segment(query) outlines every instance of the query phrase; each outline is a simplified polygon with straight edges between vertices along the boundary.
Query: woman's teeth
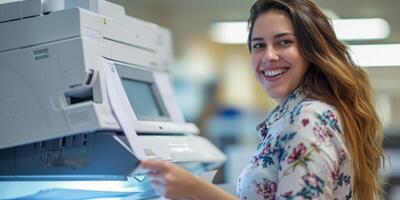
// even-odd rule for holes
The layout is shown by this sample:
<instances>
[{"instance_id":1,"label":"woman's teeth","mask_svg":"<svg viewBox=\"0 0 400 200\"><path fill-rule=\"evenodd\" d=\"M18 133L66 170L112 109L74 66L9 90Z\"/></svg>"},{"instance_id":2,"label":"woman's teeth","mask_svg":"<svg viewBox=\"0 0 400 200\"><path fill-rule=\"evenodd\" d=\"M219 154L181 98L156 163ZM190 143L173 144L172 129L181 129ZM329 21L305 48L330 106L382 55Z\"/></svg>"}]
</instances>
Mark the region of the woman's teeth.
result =
<instances>
[{"instance_id":1,"label":"woman's teeth","mask_svg":"<svg viewBox=\"0 0 400 200\"><path fill-rule=\"evenodd\" d=\"M264 71L264 75L267 77L274 77L282 74L288 70L289 69L281 68L280 69L270 70L266 70Z\"/></svg>"}]
</instances>

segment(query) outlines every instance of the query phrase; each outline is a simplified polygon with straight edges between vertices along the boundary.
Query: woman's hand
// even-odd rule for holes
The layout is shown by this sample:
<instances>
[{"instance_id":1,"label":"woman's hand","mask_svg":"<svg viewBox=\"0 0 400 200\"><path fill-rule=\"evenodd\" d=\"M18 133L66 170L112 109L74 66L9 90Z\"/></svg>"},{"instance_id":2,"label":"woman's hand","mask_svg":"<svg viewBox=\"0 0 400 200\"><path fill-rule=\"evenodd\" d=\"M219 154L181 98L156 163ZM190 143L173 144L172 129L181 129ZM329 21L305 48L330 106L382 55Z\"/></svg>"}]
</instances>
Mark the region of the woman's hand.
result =
<instances>
[{"instance_id":1,"label":"woman's hand","mask_svg":"<svg viewBox=\"0 0 400 200\"><path fill-rule=\"evenodd\" d=\"M158 194L169 199L182 199L201 200L205 199L210 200L236 200L237 198L228 193L221 189L209 183L201 178L194 176L182 168L174 164L168 162L162 161L148 161L142 161L141 167L147 170L149 170L148 177L153 187Z\"/></svg>"},{"instance_id":2,"label":"woman's hand","mask_svg":"<svg viewBox=\"0 0 400 200\"><path fill-rule=\"evenodd\" d=\"M141 166L145 169L149 170L148 177L151 184L158 194L167 198L172 199L196 199L195 194L196 189L199 189L204 181L200 180L200 178L194 176L182 168L174 164L168 162L162 161L146 160L148 161L142 161Z\"/></svg>"}]
</instances>

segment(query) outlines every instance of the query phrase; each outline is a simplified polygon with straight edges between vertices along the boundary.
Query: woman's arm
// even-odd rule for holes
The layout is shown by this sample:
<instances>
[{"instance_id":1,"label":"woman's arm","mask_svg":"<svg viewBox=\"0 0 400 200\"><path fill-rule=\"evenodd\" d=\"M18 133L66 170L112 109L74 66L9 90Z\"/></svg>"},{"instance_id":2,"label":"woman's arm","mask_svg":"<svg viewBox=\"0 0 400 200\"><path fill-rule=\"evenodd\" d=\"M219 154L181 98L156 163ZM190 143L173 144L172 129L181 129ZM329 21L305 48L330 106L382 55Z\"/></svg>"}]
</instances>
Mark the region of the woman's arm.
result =
<instances>
[{"instance_id":1,"label":"woman's arm","mask_svg":"<svg viewBox=\"0 0 400 200\"><path fill-rule=\"evenodd\" d=\"M194 176L182 168L170 163L163 161L142 161L141 167L149 170L148 177L153 187L159 195L163 196L170 199L190 199L195 200L199 199L218 200L232 200L237 198L214 185L206 181L199 177Z\"/></svg>"}]
</instances>

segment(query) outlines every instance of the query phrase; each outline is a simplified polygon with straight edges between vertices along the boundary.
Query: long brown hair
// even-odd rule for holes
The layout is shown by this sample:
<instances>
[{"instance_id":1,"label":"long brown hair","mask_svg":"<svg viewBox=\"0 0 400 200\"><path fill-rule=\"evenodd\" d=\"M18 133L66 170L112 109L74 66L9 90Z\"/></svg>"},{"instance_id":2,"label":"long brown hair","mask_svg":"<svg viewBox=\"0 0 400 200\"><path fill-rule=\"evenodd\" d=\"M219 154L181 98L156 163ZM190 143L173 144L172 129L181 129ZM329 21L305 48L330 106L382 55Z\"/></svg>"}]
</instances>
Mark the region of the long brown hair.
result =
<instances>
[{"instance_id":1,"label":"long brown hair","mask_svg":"<svg viewBox=\"0 0 400 200\"><path fill-rule=\"evenodd\" d=\"M353 189L354 198L359 200L378 199L381 191L379 180L378 171L384 161L384 155L382 147L383 132L381 123L373 106L372 99L372 90L366 73L358 66L353 61L346 46L338 40L335 34L330 21L312 1L308 0L258 0L252 7L250 11L248 45L250 52L251 50L250 42L253 32L253 26L258 16L272 9L284 11L290 18L293 24L300 51L306 59L310 62L310 66L303 78L301 86L307 95L313 99L320 100L336 107L339 112L343 127L345 143L351 155L354 170Z\"/></svg>"}]
</instances>

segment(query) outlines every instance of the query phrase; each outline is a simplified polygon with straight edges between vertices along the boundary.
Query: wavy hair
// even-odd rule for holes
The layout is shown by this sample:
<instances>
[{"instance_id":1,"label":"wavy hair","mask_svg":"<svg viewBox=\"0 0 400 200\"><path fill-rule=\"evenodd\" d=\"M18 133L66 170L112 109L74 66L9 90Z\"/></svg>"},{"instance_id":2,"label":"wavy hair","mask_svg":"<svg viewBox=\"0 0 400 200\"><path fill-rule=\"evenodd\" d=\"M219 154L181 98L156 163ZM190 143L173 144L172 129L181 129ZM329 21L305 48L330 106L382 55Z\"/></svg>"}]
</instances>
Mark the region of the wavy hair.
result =
<instances>
[{"instance_id":1,"label":"wavy hair","mask_svg":"<svg viewBox=\"0 0 400 200\"><path fill-rule=\"evenodd\" d=\"M383 132L381 123L373 106L372 97L372 90L367 76L364 70L355 64L351 58L347 47L337 39L330 20L311 0L259 0L255 2L250 11L248 45L251 52L251 39L253 32L253 26L258 16L272 9L283 11L288 15L293 24L299 47L301 54L310 62L310 66L304 76L301 85L306 95L313 99L319 100L327 103L337 108L342 122L345 143L351 155L354 172L353 187L353 192L354 198L359 200L378 199L382 191L379 180L378 170L384 163L384 153L382 148Z\"/></svg>"}]
</instances>

